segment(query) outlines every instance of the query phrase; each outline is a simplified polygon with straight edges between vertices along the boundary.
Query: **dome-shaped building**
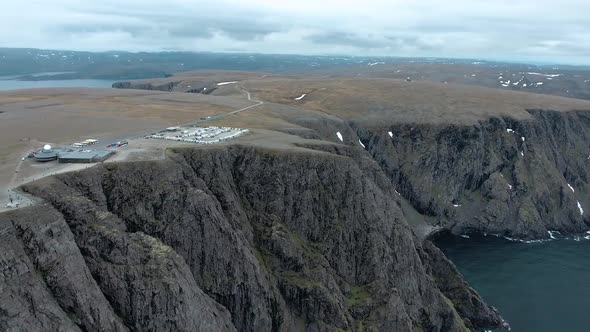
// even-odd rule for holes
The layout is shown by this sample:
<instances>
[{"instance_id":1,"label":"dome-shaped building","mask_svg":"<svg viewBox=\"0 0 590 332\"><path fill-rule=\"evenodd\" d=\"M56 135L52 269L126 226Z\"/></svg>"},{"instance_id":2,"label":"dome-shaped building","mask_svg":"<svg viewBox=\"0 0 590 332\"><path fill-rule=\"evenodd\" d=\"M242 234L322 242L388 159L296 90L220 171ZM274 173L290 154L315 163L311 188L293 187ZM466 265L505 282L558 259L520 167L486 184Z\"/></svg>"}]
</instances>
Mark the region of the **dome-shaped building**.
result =
<instances>
[{"instance_id":1,"label":"dome-shaped building","mask_svg":"<svg viewBox=\"0 0 590 332\"><path fill-rule=\"evenodd\" d=\"M36 161L41 162L46 162L56 160L58 157L58 151L53 150L51 146L47 144L42 148L44 149L34 154L34 157Z\"/></svg>"}]
</instances>

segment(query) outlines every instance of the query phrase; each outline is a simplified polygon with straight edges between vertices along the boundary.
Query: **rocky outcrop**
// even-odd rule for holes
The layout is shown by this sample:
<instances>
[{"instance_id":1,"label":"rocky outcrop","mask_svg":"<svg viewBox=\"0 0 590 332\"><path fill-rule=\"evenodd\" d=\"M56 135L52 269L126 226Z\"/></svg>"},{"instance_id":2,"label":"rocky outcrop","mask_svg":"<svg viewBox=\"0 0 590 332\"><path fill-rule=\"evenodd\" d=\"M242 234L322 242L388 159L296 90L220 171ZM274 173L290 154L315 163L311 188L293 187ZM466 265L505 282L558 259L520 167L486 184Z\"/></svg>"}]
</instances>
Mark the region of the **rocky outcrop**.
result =
<instances>
[{"instance_id":1,"label":"rocky outcrop","mask_svg":"<svg viewBox=\"0 0 590 332\"><path fill-rule=\"evenodd\" d=\"M405 220L394 187L380 166L361 150L349 147L298 149L286 151L234 146L225 148L175 150L166 161L104 164L84 171L59 175L26 185L23 189L45 200L47 205L0 215L4 227L2 244L13 251L2 251L4 266L20 266L20 271L1 274L14 289L12 293L3 292L0 301L0 327L15 327L26 323L8 312L34 317L26 328L45 325L63 329L100 330L162 330L317 331L340 330L365 331L461 331L503 326L499 314L483 302L439 251L415 237ZM40 249L52 246L52 260L41 258ZM25 279L35 287L21 288L15 281ZM47 224L34 225L34 215L42 215ZM43 234L33 236L38 226ZM62 239L53 238L59 229Z\"/></svg>"},{"instance_id":2,"label":"rocky outcrop","mask_svg":"<svg viewBox=\"0 0 590 332\"><path fill-rule=\"evenodd\" d=\"M126 331L130 330L153 331L171 330L180 331L206 330L235 331L227 311L204 294L195 283L185 262L170 249L155 239L141 233L127 234L114 216L91 209L84 200L72 197L72 209L59 213L50 206L41 206L25 209L14 213L1 215L2 239L3 292L0 297L0 326L3 331L40 331L44 330L67 331ZM84 215L77 219L78 224L67 224L64 217L70 222L75 215Z\"/></svg>"},{"instance_id":3,"label":"rocky outcrop","mask_svg":"<svg viewBox=\"0 0 590 332\"><path fill-rule=\"evenodd\" d=\"M174 81L166 82L158 84L149 82L136 81L127 81L123 82L116 82L112 84L112 88L127 89L153 90L160 91L164 91L168 92L172 91L177 85L181 83L180 81Z\"/></svg>"}]
</instances>

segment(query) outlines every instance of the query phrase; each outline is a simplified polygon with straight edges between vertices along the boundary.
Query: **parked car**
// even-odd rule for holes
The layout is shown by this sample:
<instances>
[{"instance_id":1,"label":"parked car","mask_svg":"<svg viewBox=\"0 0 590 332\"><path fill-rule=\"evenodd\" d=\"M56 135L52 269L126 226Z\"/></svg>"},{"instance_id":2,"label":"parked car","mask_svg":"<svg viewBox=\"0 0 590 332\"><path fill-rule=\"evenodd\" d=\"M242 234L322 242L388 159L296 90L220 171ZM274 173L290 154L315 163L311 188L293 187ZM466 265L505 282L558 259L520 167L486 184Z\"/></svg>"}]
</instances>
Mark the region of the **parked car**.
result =
<instances>
[{"instance_id":1,"label":"parked car","mask_svg":"<svg viewBox=\"0 0 590 332\"><path fill-rule=\"evenodd\" d=\"M108 144L107 147L117 147L120 142L116 142L114 143Z\"/></svg>"},{"instance_id":2,"label":"parked car","mask_svg":"<svg viewBox=\"0 0 590 332\"><path fill-rule=\"evenodd\" d=\"M120 147L128 145L128 142L126 141L122 141L124 142L118 142L117 147Z\"/></svg>"}]
</instances>

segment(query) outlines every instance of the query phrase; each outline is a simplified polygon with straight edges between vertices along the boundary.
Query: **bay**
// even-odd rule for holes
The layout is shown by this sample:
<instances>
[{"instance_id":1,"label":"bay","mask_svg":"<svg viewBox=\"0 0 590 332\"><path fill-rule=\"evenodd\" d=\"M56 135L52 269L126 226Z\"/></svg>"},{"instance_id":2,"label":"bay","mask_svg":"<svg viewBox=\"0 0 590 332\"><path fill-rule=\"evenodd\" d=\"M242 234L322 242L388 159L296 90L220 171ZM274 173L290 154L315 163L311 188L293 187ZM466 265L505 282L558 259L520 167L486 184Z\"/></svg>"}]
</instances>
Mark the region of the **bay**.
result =
<instances>
[{"instance_id":1,"label":"bay","mask_svg":"<svg viewBox=\"0 0 590 332\"><path fill-rule=\"evenodd\" d=\"M434 241L439 247L456 266L473 288L477 290L487 303L496 307L512 327L512 331L521 332L590 331L590 322L588 318L590 309L590 241L579 238L575 240L566 238L536 243L526 243L516 242L492 236L473 235L469 238L457 237L446 234L435 237Z\"/></svg>"}]
</instances>

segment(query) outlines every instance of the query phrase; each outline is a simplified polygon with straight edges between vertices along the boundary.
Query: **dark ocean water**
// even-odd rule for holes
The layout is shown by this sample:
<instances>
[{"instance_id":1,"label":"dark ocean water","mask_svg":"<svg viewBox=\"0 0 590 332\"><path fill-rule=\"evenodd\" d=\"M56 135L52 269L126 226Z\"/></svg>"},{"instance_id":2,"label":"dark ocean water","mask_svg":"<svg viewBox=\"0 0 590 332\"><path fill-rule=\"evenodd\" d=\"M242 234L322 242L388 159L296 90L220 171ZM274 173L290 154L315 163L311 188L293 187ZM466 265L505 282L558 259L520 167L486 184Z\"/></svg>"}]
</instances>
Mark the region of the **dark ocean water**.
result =
<instances>
[{"instance_id":1,"label":"dark ocean water","mask_svg":"<svg viewBox=\"0 0 590 332\"><path fill-rule=\"evenodd\" d=\"M434 241L454 263L470 284L490 304L496 307L512 327L513 332L563 332L590 331L590 240L580 239L561 239L539 243L525 243L515 242L491 236L472 236L468 239L449 235L440 235Z\"/></svg>"}]
</instances>

